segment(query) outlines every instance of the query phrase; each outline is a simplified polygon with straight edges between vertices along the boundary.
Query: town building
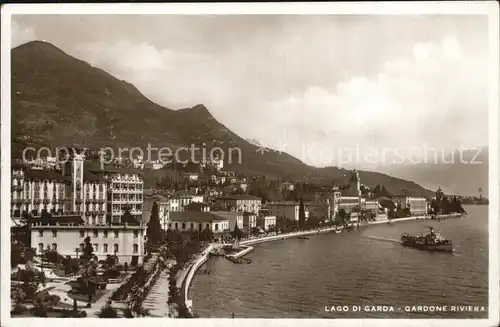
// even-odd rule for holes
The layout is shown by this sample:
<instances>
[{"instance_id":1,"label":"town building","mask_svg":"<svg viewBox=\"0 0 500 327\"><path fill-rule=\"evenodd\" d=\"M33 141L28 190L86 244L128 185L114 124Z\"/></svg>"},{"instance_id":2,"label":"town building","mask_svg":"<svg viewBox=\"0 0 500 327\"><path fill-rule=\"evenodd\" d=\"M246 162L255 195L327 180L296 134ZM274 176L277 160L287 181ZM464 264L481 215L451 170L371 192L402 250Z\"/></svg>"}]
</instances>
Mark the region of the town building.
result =
<instances>
[{"instance_id":1,"label":"town building","mask_svg":"<svg viewBox=\"0 0 500 327\"><path fill-rule=\"evenodd\" d=\"M377 216L380 212L380 205L378 201L374 200L366 200L364 208L366 211L371 213L375 216Z\"/></svg>"},{"instance_id":2,"label":"town building","mask_svg":"<svg viewBox=\"0 0 500 327\"><path fill-rule=\"evenodd\" d=\"M23 217L31 217L31 245L39 249L56 247L62 255L76 255L74 240L80 239L81 231L98 235L110 230L122 230L114 242L100 248L98 241L96 255L102 257L115 252L118 257L140 263L144 254L144 233L145 225L141 223L143 197L142 199L143 185L142 176L134 170L124 168L93 166L91 162L86 161L82 151L74 149L65 160L60 169L33 169L17 162L12 163L11 220L14 226L19 226ZM50 240L43 235L45 230L49 230L52 236ZM117 251L111 251L109 247L117 245ZM47 219L52 223L48 226Z\"/></svg>"},{"instance_id":3,"label":"town building","mask_svg":"<svg viewBox=\"0 0 500 327\"><path fill-rule=\"evenodd\" d=\"M90 236L90 242L93 247L93 254L100 260L104 260L109 254L117 257L120 263L126 262L130 265L135 265L142 264L144 259L146 225L136 221L134 217L129 216L130 219L119 223L115 223L105 226L88 224L82 219L81 215L74 214L72 215L55 215L50 218L48 222L36 221L32 223L31 230L31 246L35 248L39 256L46 250L50 250L57 251L60 255L65 256L79 257L83 252L85 238Z\"/></svg>"},{"instance_id":4,"label":"town building","mask_svg":"<svg viewBox=\"0 0 500 327\"><path fill-rule=\"evenodd\" d=\"M392 197L392 200L403 210L408 209L411 215L415 216L416 215L426 215L428 211L428 206L427 201L425 197L414 197L402 195L397 195Z\"/></svg>"},{"instance_id":5,"label":"town building","mask_svg":"<svg viewBox=\"0 0 500 327\"><path fill-rule=\"evenodd\" d=\"M192 211L203 212L207 212L211 211L210 205L206 203L197 202L193 202L185 206L184 211Z\"/></svg>"},{"instance_id":6,"label":"town building","mask_svg":"<svg viewBox=\"0 0 500 327\"><path fill-rule=\"evenodd\" d=\"M257 216L255 213L251 212L244 212L243 215L243 230L248 233L249 232L254 228L258 227L257 226Z\"/></svg>"},{"instance_id":7,"label":"town building","mask_svg":"<svg viewBox=\"0 0 500 327\"><path fill-rule=\"evenodd\" d=\"M185 173L184 177L190 181L197 181L199 178L199 174L195 173Z\"/></svg>"},{"instance_id":8,"label":"town building","mask_svg":"<svg viewBox=\"0 0 500 327\"><path fill-rule=\"evenodd\" d=\"M107 189L107 211L112 222L119 222L121 216L126 209L130 210L131 215L135 217L137 220L141 220L144 200L143 195L144 182L143 181L143 172L139 169L120 167L104 167L93 164L88 169L90 174L89 177L95 176L94 178L106 181Z\"/></svg>"},{"instance_id":9,"label":"town building","mask_svg":"<svg viewBox=\"0 0 500 327\"><path fill-rule=\"evenodd\" d=\"M334 220L338 212L340 202L341 194L337 186L321 186L315 193L315 201L323 203L329 206L329 211L327 214L326 219L330 221Z\"/></svg>"},{"instance_id":10,"label":"town building","mask_svg":"<svg viewBox=\"0 0 500 327\"><path fill-rule=\"evenodd\" d=\"M168 226L169 229L181 231L201 231L208 228L214 233L221 233L230 231L230 223L228 219L217 214L213 212L205 212L185 211L183 212L172 212L170 216L170 220Z\"/></svg>"},{"instance_id":11,"label":"town building","mask_svg":"<svg viewBox=\"0 0 500 327\"><path fill-rule=\"evenodd\" d=\"M284 182L280 184L280 190L283 191L294 191L295 187L293 183L289 182Z\"/></svg>"},{"instance_id":12,"label":"town building","mask_svg":"<svg viewBox=\"0 0 500 327\"><path fill-rule=\"evenodd\" d=\"M185 206L193 202L203 203L203 195L196 195L189 191L181 190L182 191L177 191L169 197L169 212L180 212L185 210Z\"/></svg>"},{"instance_id":13,"label":"town building","mask_svg":"<svg viewBox=\"0 0 500 327\"><path fill-rule=\"evenodd\" d=\"M259 213L261 206L262 201L261 198L249 195L229 195L227 196L223 196L216 198L215 203L220 205L228 210L232 211L251 212L255 213Z\"/></svg>"},{"instance_id":14,"label":"town building","mask_svg":"<svg viewBox=\"0 0 500 327\"><path fill-rule=\"evenodd\" d=\"M240 230L244 230L244 216L243 212L233 211L211 211L212 213L229 221L229 228L232 232L234 230L236 225L237 225Z\"/></svg>"},{"instance_id":15,"label":"town building","mask_svg":"<svg viewBox=\"0 0 500 327\"><path fill-rule=\"evenodd\" d=\"M329 203L319 202L320 201L316 201L312 202L304 202L305 210L307 213L307 218L312 217L318 218L319 219L325 221L329 220L329 216L331 208Z\"/></svg>"},{"instance_id":16,"label":"town building","mask_svg":"<svg viewBox=\"0 0 500 327\"><path fill-rule=\"evenodd\" d=\"M295 221L299 221L299 206L300 206L299 202L287 201L283 201L281 202L273 202L268 204L269 212L269 216L274 216L278 218L285 218L289 220Z\"/></svg>"},{"instance_id":17,"label":"town building","mask_svg":"<svg viewBox=\"0 0 500 327\"><path fill-rule=\"evenodd\" d=\"M265 231L267 231L276 226L276 216L261 216L257 218L257 226L262 228Z\"/></svg>"}]
</instances>

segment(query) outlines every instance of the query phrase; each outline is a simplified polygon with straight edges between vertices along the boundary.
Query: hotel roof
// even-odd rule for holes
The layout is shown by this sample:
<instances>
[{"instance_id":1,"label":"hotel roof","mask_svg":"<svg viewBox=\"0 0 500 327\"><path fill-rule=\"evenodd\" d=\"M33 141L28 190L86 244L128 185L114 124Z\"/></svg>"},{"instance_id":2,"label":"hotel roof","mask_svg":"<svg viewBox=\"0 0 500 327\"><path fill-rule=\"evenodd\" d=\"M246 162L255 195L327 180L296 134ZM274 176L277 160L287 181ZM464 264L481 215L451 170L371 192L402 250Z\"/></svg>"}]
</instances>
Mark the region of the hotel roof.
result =
<instances>
[{"instance_id":1,"label":"hotel roof","mask_svg":"<svg viewBox=\"0 0 500 327\"><path fill-rule=\"evenodd\" d=\"M177 191L171 196L178 197L193 197L194 195L194 194L186 190L179 190L181 191Z\"/></svg>"},{"instance_id":2,"label":"hotel roof","mask_svg":"<svg viewBox=\"0 0 500 327\"><path fill-rule=\"evenodd\" d=\"M282 201L280 202L272 202L267 205L272 206L297 206L301 204L299 202L291 201Z\"/></svg>"},{"instance_id":3,"label":"hotel roof","mask_svg":"<svg viewBox=\"0 0 500 327\"><path fill-rule=\"evenodd\" d=\"M90 171L91 172L115 173L128 174L145 174L142 170L130 167L121 167L107 166L101 167L101 163L93 161L95 162L90 162L86 163L86 170Z\"/></svg>"},{"instance_id":4,"label":"hotel roof","mask_svg":"<svg viewBox=\"0 0 500 327\"><path fill-rule=\"evenodd\" d=\"M183 212L170 212L170 221L191 222L205 222L224 221L228 221L228 219L217 214L213 212L206 212L188 211Z\"/></svg>"},{"instance_id":5,"label":"hotel roof","mask_svg":"<svg viewBox=\"0 0 500 327\"><path fill-rule=\"evenodd\" d=\"M70 182L72 177L68 176L63 176L60 171L47 169L27 169L25 173L26 179L42 180L52 180L64 182Z\"/></svg>"},{"instance_id":6,"label":"hotel roof","mask_svg":"<svg viewBox=\"0 0 500 327\"><path fill-rule=\"evenodd\" d=\"M225 196L221 196L216 199L227 200L261 200L261 198L255 196L249 195L229 195Z\"/></svg>"}]
</instances>

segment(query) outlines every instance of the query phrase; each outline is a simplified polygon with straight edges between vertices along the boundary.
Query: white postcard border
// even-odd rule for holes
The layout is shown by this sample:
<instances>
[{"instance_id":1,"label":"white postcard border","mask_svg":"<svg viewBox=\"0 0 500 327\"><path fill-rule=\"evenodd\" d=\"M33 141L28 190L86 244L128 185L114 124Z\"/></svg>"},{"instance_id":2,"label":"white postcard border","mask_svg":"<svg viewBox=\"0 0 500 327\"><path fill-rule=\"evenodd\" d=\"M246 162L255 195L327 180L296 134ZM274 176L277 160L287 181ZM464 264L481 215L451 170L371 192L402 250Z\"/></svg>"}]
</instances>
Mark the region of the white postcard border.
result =
<instances>
[{"instance_id":1,"label":"white postcard border","mask_svg":"<svg viewBox=\"0 0 500 327\"><path fill-rule=\"evenodd\" d=\"M499 200L500 195L499 186L499 145L500 141L499 126L500 121L499 108L499 4L493 1L461 2L387 2L343 3L231 3L145 4L11 4L2 6L1 80L1 178L1 216L1 264L3 268L10 268L10 182L11 178L10 159L11 146L10 75L11 16L15 14L188 14L196 15L209 14L348 14L382 15L449 14L463 15L480 14L489 16L489 199L489 319L306 319L171 319L165 320L157 318L121 319L119 323L125 326L132 326L139 322L154 326L168 325L181 327L190 326L309 326L313 324L318 327L330 326L496 326L499 322L499 276L499 233L500 229L499 220L500 211ZM1 269L1 322L3 326L33 326L40 323L59 326L82 326L87 325L104 326L110 322L97 318L74 319L48 318L10 318L10 269Z\"/></svg>"}]
</instances>

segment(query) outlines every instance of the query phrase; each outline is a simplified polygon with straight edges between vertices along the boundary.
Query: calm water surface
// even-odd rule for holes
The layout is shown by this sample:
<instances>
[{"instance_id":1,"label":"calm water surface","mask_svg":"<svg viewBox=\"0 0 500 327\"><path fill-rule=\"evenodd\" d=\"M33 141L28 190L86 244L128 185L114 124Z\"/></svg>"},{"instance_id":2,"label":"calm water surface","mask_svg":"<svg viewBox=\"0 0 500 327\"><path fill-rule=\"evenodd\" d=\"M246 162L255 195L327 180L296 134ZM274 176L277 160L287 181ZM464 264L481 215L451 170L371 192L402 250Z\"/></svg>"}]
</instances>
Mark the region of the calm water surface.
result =
<instances>
[{"instance_id":1,"label":"calm water surface","mask_svg":"<svg viewBox=\"0 0 500 327\"><path fill-rule=\"evenodd\" d=\"M190 291L196 313L201 317L217 317L228 318L234 311L236 318L339 318L362 317L427 318L432 317L455 318L487 318L487 312L477 313L440 312L428 313L405 313L404 305L467 305L488 306L488 206L471 206L466 208L469 216L439 221L421 220L371 226L358 231L335 234L330 233L313 236L308 240L293 239L258 245L247 257L254 263L245 265L235 264L223 258L213 257L202 267L212 271L209 275L200 273L195 276ZM452 240L456 249L455 254L427 252L404 247L394 242L375 240L370 236L397 240L402 232L418 233L427 231L427 226L432 226L441 231L443 236ZM397 312L325 312L325 306L356 305L393 305Z\"/></svg>"}]
</instances>

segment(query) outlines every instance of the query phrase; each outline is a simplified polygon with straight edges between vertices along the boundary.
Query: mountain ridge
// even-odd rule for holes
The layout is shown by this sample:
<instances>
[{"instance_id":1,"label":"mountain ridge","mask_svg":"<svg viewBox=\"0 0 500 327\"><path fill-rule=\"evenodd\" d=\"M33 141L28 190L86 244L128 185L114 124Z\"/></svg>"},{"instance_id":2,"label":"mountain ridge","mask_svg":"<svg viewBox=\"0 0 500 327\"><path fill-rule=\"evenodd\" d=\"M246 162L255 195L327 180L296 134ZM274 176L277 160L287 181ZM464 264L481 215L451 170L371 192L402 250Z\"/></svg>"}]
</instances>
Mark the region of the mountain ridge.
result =
<instances>
[{"instance_id":1,"label":"mountain ridge","mask_svg":"<svg viewBox=\"0 0 500 327\"><path fill-rule=\"evenodd\" d=\"M50 43L32 40L11 50L12 84L12 132L13 152L29 144L63 146L75 144L98 148L114 144L113 148L125 146L145 148L148 143L157 148L167 146L174 149L192 144L200 145L205 144L208 149L219 147L223 149L240 148L243 155L242 163L229 162L229 158L225 158L227 169L250 175L263 175L284 179L311 180L327 183L347 181L348 171L334 167L317 168L306 164L289 154L269 149L265 149L242 138L214 118L209 109L202 104L187 108L175 110L161 106L148 99L131 83L118 79L105 71L69 55ZM396 193L404 189L415 195L431 195L433 192L422 187L414 182L400 179L378 172L360 171L362 182L368 186L385 185L388 191Z\"/></svg>"}]
</instances>

